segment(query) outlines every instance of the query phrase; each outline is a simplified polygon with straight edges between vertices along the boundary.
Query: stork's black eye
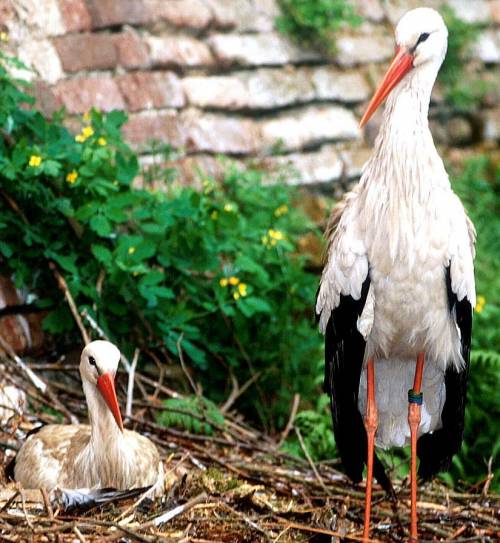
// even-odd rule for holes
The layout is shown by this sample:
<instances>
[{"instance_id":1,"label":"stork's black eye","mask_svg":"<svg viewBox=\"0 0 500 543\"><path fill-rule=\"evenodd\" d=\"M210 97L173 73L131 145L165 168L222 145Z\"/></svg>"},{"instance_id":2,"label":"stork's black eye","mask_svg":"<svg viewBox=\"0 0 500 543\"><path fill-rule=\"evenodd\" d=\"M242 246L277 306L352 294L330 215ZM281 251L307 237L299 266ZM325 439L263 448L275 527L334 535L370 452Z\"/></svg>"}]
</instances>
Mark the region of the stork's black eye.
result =
<instances>
[{"instance_id":1,"label":"stork's black eye","mask_svg":"<svg viewBox=\"0 0 500 543\"><path fill-rule=\"evenodd\" d=\"M415 46L415 47L419 45L421 43L427 40L430 34L426 32L423 32L419 37Z\"/></svg>"},{"instance_id":2,"label":"stork's black eye","mask_svg":"<svg viewBox=\"0 0 500 543\"><path fill-rule=\"evenodd\" d=\"M93 367L97 367L95 358L91 356L89 356L88 360L90 365L95 366Z\"/></svg>"}]
</instances>

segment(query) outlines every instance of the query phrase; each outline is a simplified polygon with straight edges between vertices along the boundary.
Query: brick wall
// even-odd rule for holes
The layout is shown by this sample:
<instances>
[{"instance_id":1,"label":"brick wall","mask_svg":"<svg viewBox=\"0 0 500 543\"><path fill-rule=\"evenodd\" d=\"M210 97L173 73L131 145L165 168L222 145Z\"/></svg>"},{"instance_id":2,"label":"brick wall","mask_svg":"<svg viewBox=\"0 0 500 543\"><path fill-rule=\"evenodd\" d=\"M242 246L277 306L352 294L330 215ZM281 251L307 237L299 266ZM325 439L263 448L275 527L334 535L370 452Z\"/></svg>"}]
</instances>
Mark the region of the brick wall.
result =
<instances>
[{"instance_id":1,"label":"brick wall","mask_svg":"<svg viewBox=\"0 0 500 543\"><path fill-rule=\"evenodd\" d=\"M197 165L210 172L217 172L216 154L227 153L242 161L255 160L273 170L291 163L290 179L295 182L320 183L351 179L358 176L377 126L377 117L363 134L358 127L359 116L393 51L392 27L404 11L415 5L439 6L442 2L358 0L356 4L367 21L359 28L338 35L338 52L330 60L298 47L277 32L274 21L278 13L277 0L0 0L0 30L7 32L10 40L2 45L19 56L33 71L32 77L39 106L48 113L64 106L70 115L81 114L93 106L102 110L125 109L131 114L124 134L148 162L148 145L153 137L183 150L177 164L188 182L194 177ZM500 53L500 0L447 0L464 20L487 23L470 61L472 68L491 86L480 111L473 115L450 114L442 102L440 88L436 89L432 110L435 141L446 146L495 145L500 135L499 73Z\"/></svg>"}]
</instances>

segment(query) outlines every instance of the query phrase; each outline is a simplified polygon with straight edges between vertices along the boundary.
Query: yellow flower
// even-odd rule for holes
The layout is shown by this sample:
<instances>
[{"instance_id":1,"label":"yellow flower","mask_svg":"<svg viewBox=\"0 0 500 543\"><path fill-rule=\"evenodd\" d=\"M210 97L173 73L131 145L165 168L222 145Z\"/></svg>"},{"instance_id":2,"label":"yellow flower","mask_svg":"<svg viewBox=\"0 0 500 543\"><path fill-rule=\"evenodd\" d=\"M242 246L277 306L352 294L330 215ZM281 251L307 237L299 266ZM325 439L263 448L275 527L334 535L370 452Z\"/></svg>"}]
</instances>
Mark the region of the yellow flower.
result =
<instances>
[{"instance_id":1,"label":"yellow flower","mask_svg":"<svg viewBox=\"0 0 500 543\"><path fill-rule=\"evenodd\" d=\"M87 111L83 114L83 119L85 122L89 122L91 118L90 113L91 112Z\"/></svg>"},{"instance_id":2,"label":"yellow flower","mask_svg":"<svg viewBox=\"0 0 500 543\"><path fill-rule=\"evenodd\" d=\"M78 173L74 170L69 173L68 173L66 177L66 181L71 184L75 183L78 177Z\"/></svg>"},{"instance_id":3,"label":"yellow flower","mask_svg":"<svg viewBox=\"0 0 500 543\"><path fill-rule=\"evenodd\" d=\"M275 239L271 239L270 244L272 246L276 246L277 242L277 240Z\"/></svg>"},{"instance_id":4,"label":"yellow flower","mask_svg":"<svg viewBox=\"0 0 500 543\"><path fill-rule=\"evenodd\" d=\"M231 276L228 281L230 285L234 286L238 285L238 284L240 281L237 277L233 276Z\"/></svg>"},{"instance_id":5,"label":"yellow flower","mask_svg":"<svg viewBox=\"0 0 500 543\"><path fill-rule=\"evenodd\" d=\"M240 298L240 294L238 292L234 292L233 294L233 298L236 300L238 300Z\"/></svg>"},{"instance_id":6,"label":"yellow flower","mask_svg":"<svg viewBox=\"0 0 500 543\"><path fill-rule=\"evenodd\" d=\"M263 235L261 238L261 241L263 245L267 246L269 241L268 237L267 235Z\"/></svg>"},{"instance_id":7,"label":"yellow flower","mask_svg":"<svg viewBox=\"0 0 500 543\"><path fill-rule=\"evenodd\" d=\"M218 216L218 212L217 210L213 210L210 216L211 219L213 220L217 220Z\"/></svg>"},{"instance_id":8,"label":"yellow flower","mask_svg":"<svg viewBox=\"0 0 500 543\"><path fill-rule=\"evenodd\" d=\"M107 142L105 138L103 137L99 137L97 143L101 146L106 146Z\"/></svg>"},{"instance_id":9,"label":"yellow flower","mask_svg":"<svg viewBox=\"0 0 500 543\"><path fill-rule=\"evenodd\" d=\"M128 248L128 254L132 255L133 254L136 252L136 247L132 246Z\"/></svg>"},{"instance_id":10,"label":"yellow flower","mask_svg":"<svg viewBox=\"0 0 500 543\"><path fill-rule=\"evenodd\" d=\"M9 37L7 33L5 32L0 32L0 41L4 42L8 42L9 41Z\"/></svg>"},{"instance_id":11,"label":"yellow flower","mask_svg":"<svg viewBox=\"0 0 500 543\"><path fill-rule=\"evenodd\" d=\"M228 279L226 278L221 278L219 281L220 286L225 287L227 287L228 283Z\"/></svg>"},{"instance_id":12,"label":"yellow flower","mask_svg":"<svg viewBox=\"0 0 500 543\"><path fill-rule=\"evenodd\" d=\"M91 126L87 126L82 129L82 134L84 137L86 139L90 137L94 134L94 131L92 127Z\"/></svg>"},{"instance_id":13,"label":"yellow flower","mask_svg":"<svg viewBox=\"0 0 500 543\"><path fill-rule=\"evenodd\" d=\"M38 167L41 165L42 161L42 157L38 155L31 155L30 159L29 160L29 166L34 167Z\"/></svg>"},{"instance_id":14,"label":"yellow flower","mask_svg":"<svg viewBox=\"0 0 500 543\"><path fill-rule=\"evenodd\" d=\"M243 297L247 296L247 285L244 283L240 283L238 286L238 293Z\"/></svg>"},{"instance_id":15,"label":"yellow flower","mask_svg":"<svg viewBox=\"0 0 500 543\"><path fill-rule=\"evenodd\" d=\"M477 302L475 307L475 311L480 314L483 310L486 303L486 300L484 296L480 295L477 298Z\"/></svg>"},{"instance_id":16,"label":"yellow flower","mask_svg":"<svg viewBox=\"0 0 500 543\"><path fill-rule=\"evenodd\" d=\"M281 231L277 230L269 229L268 233L269 237L273 240L277 240L278 241L283 240L285 236L284 235Z\"/></svg>"},{"instance_id":17,"label":"yellow flower","mask_svg":"<svg viewBox=\"0 0 500 543\"><path fill-rule=\"evenodd\" d=\"M284 204L280 206L275 210L274 215L277 217L279 217L287 213L288 213L289 210L287 205Z\"/></svg>"},{"instance_id":18,"label":"yellow flower","mask_svg":"<svg viewBox=\"0 0 500 543\"><path fill-rule=\"evenodd\" d=\"M83 143L86 139L82 134L79 134L75 136L75 141L79 143Z\"/></svg>"},{"instance_id":19,"label":"yellow flower","mask_svg":"<svg viewBox=\"0 0 500 543\"><path fill-rule=\"evenodd\" d=\"M224 205L224 211L228 212L229 213L233 212L234 208L233 204L227 203Z\"/></svg>"},{"instance_id":20,"label":"yellow flower","mask_svg":"<svg viewBox=\"0 0 500 543\"><path fill-rule=\"evenodd\" d=\"M139 272L138 271L134 271L133 274L133 276L138 276L139 274Z\"/></svg>"}]
</instances>

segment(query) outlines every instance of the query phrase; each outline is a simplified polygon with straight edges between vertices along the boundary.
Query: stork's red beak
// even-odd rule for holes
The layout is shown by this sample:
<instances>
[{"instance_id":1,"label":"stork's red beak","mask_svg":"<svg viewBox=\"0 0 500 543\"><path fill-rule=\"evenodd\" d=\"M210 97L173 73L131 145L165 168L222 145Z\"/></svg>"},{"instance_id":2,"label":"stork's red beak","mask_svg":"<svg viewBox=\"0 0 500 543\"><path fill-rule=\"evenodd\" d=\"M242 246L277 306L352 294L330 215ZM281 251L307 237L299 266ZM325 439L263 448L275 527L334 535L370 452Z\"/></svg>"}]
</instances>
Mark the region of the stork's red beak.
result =
<instances>
[{"instance_id":1,"label":"stork's red beak","mask_svg":"<svg viewBox=\"0 0 500 543\"><path fill-rule=\"evenodd\" d=\"M111 412L119 428L123 432L124 428L115 389L114 378L110 373L104 373L97 378L97 387L105 401Z\"/></svg>"},{"instance_id":2,"label":"stork's red beak","mask_svg":"<svg viewBox=\"0 0 500 543\"><path fill-rule=\"evenodd\" d=\"M369 104L367 109L360 122L360 127L364 126L387 96L399 82L403 77L413 66L414 56L402 47L398 47L395 56L384 77L381 83L377 89Z\"/></svg>"}]
</instances>

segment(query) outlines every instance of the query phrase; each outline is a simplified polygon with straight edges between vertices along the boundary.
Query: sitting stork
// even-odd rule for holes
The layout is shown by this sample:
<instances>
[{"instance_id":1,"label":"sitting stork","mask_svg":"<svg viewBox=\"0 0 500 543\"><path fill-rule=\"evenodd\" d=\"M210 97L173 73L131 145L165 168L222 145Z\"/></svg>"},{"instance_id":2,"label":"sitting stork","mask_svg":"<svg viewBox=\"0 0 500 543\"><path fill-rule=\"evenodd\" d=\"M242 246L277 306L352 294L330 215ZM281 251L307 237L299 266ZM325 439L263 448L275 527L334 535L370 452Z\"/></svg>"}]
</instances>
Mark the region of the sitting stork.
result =
<instances>
[{"instance_id":1,"label":"sitting stork","mask_svg":"<svg viewBox=\"0 0 500 543\"><path fill-rule=\"evenodd\" d=\"M14 477L24 488L32 489L39 488L50 490L56 487L67 489L83 489L114 488L122 490L151 486L150 495L155 496L163 494L163 466L156 446L147 438L133 431L124 429L115 390L114 379L120 359L120 353L117 347L110 342L97 340L90 343L83 349L79 366L84 393L87 401L90 425L47 425L28 437L15 458Z\"/></svg>"},{"instance_id":2,"label":"sitting stork","mask_svg":"<svg viewBox=\"0 0 500 543\"><path fill-rule=\"evenodd\" d=\"M473 266L475 231L460 201L452 190L442 161L435 148L428 124L428 113L431 91L447 49L447 29L440 15L431 8L418 8L405 13L396 28L396 54L361 121L363 127L387 96L383 120L371 157L365 166L359 183L333 210L327 233L328 240L327 259L322 275L316 306L321 331L325 334L325 388L330 397L335 438L345 471L355 483L361 481L364 464L368 466L363 539L369 538L372 474L385 489L392 488L380 460L374 454L374 444L383 448L411 443L411 540L417 541L416 478L416 454L420 458L419 475L425 479L449 467L452 456L459 451L462 439L475 290Z\"/></svg>"}]
</instances>

